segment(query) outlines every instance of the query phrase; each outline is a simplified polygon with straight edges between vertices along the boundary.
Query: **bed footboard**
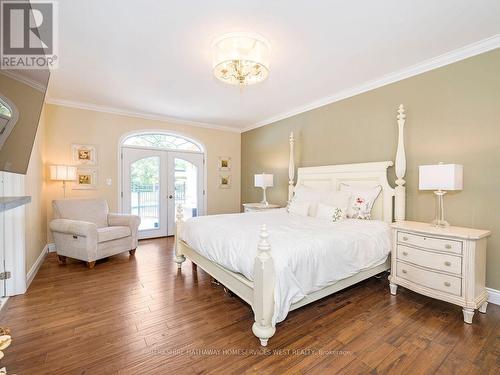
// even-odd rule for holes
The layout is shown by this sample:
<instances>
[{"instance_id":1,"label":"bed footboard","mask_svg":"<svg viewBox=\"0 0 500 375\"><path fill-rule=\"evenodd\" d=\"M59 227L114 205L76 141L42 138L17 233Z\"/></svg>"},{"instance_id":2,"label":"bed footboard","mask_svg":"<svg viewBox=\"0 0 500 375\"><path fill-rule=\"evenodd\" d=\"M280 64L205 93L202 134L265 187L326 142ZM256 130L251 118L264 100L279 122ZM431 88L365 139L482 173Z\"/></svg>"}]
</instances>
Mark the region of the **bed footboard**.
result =
<instances>
[{"instance_id":1,"label":"bed footboard","mask_svg":"<svg viewBox=\"0 0 500 375\"><path fill-rule=\"evenodd\" d=\"M176 208L176 214L175 237L175 259L174 259L177 264L178 269L181 269L182 264L186 259L182 252L182 247L180 244L181 239L180 236L180 232L183 222L183 208L181 204L179 204Z\"/></svg>"},{"instance_id":2,"label":"bed footboard","mask_svg":"<svg viewBox=\"0 0 500 375\"><path fill-rule=\"evenodd\" d=\"M254 292L252 308L254 312L255 321L252 327L252 331L256 337L258 337L262 346L267 346L268 339L274 335L276 329L272 324L272 319L274 312L274 288L275 272L273 260L270 252L271 247L267 239L269 235L267 231L266 225L262 225L260 235L260 240L258 246L258 250L254 265Z\"/></svg>"}]
</instances>

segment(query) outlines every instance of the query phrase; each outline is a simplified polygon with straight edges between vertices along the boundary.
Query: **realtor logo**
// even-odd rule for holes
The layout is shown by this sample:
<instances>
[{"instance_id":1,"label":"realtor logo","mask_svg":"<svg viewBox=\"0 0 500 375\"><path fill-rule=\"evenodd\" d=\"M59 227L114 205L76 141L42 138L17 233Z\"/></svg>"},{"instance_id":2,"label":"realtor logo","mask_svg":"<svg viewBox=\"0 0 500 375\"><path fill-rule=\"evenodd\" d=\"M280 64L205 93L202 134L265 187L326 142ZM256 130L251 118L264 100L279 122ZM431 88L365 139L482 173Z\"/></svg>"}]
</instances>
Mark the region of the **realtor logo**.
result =
<instances>
[{"instance_id":1,"label":"realtor logo","mask_svg":"<svg viewBox=\"0 0 500 375\"><path fill-rule=\"evenodd\" d=\"M56 1L18 1L0 0L1 24L0 69L38 69L57 68L57 5Z\"/></svg>"}]
</instances>

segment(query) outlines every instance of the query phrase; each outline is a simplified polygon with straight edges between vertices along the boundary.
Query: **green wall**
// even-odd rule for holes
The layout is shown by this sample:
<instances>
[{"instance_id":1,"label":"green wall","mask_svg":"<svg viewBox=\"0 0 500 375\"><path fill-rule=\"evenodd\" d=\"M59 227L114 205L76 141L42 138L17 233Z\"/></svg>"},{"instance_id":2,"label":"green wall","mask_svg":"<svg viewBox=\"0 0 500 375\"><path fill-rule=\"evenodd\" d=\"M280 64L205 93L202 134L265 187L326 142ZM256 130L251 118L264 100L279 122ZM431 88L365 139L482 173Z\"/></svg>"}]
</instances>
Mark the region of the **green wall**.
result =
<instances>
[{"instance_id":1,"label":"green wall","mask_svg":"<svg viewBox=\"0 0 500 375\"><path fill-rule=\"evenodd\" d=\"M261 189L253 187L253 174L263 172L275 174L275 187L268 190L268 201L285 205L287 197L288 153L288 133L294 131L296 139L296 167L375 161L394 160L397 146L397 108L400 103L405 104L407 116L405 135L407 162L407 219L428 222L434 217L434 196L431 191L418 191L418 165L441 162L464 164L464 191L448 193L445 199L446 218L454 225L488 229L493 231L488 243L487 286L500 290L500 48L493 51L331 104L246 132L242 134L242 203L261 201ZM392 167L389 176L390 183L396 179Z\"/></svg>"}]
</instances>

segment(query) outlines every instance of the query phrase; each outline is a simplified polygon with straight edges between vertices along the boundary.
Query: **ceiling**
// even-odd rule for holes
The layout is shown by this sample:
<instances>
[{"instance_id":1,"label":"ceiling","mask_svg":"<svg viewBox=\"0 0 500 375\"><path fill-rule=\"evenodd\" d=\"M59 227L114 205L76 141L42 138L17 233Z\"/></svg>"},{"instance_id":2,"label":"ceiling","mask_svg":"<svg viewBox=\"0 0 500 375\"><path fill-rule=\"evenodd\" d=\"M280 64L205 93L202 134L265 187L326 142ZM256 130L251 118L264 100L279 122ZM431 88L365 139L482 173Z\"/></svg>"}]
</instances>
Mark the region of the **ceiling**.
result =
<instances>
[{"instance_id":1,"label":"ceiling","mask_svg":"<svg viewBox=\"0 0 500 375\"><path fill-rule=\"evenodd\" d=\"M370 88L489 49L500 47L500 0L385 1L361 0L348 1L328 0L257 0L251 1L215 0L165 1L59 0L59 69L52 71L48 101L70 105L183 120L226 127L238 131L265 124ZM272 47L270 76L265 82L242 89L222 83L214 78L211 69L211 42L221 34L234 31L257 32L267 38ZM431 61L426 61L447 54Z\"/></svg>"}]
</instances>

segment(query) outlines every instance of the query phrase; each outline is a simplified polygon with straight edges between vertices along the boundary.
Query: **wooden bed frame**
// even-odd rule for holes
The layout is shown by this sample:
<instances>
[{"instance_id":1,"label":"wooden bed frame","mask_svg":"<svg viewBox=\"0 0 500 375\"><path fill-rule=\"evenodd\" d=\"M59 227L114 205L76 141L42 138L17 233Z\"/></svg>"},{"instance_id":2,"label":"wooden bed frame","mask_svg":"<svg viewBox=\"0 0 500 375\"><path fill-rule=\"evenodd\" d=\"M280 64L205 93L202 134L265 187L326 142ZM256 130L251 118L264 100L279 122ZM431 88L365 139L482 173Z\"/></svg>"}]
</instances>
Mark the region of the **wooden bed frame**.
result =
<instances>
[{"instance_id":1,"label":"wooden bed frame","mask_svg":"<svg viewBox=\"0 0 500 375\"><path fill-rule=\"evenodd\" d=\"M252 327L253 334L259 338L262 346L266 346L269 338L274 335L276 328L272 324L272 318L274 311L274 289L275 271L270 245L267 239L269 235L266 226L262 225L254 267L254 282L250 281L242 275L231 271L205 258L180 239L179 235L183 220L183 210L179 204L176 215L177 219L175 249L176 256L175 260L179 268L187 258L200 267L252 307L255 317L255 321ZM399 129L395 171L397 177L395 189L390 186L387 179L387 169L394 164L390 161L298 168L296 187L301 184L312 187L324 187L337 188L340 183L363 185L369 187L378 185L382 186L382 191L375 203L372 210L372 218L389 222L405 220L405 182L403 178L406 172L406 163L404 147L404 137L405 111L403 105L399 105L397 120ZM304 298L291 306L291 310L299 308L380 273L390 268L390 258L385 263L366 270L308 295ZM290 137L289 184L289 200L293 197L295 172L294 159L294 140L292 132Z\"/></svg>"}]
</instances>

